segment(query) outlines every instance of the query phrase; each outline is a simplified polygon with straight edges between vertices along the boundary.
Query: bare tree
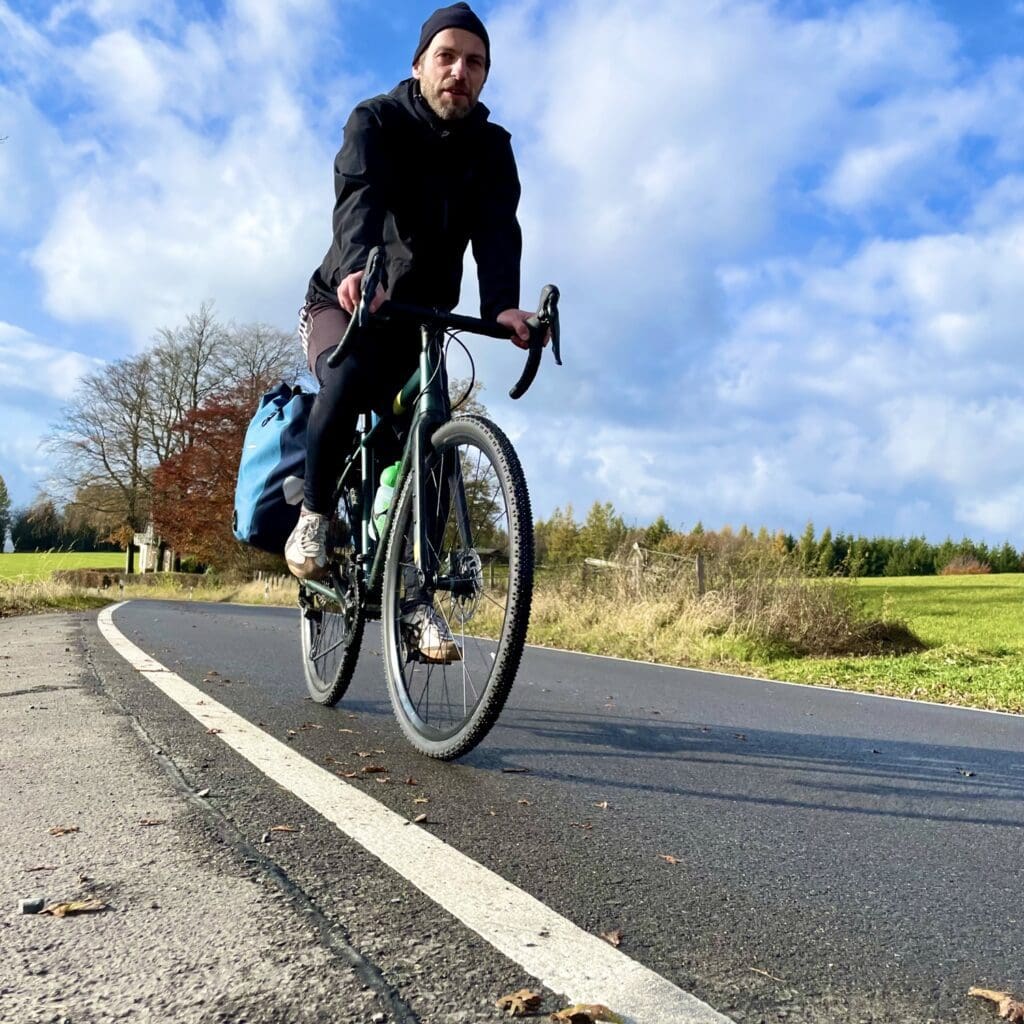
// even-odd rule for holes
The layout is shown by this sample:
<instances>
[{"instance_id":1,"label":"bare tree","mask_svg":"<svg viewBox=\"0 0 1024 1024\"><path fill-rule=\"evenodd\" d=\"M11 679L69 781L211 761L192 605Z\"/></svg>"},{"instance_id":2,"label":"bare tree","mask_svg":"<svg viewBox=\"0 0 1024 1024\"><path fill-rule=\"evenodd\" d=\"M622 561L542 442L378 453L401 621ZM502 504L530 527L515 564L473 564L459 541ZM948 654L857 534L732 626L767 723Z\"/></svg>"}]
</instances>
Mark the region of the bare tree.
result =
<instances>
[{"instance_id":1,"label":"bare tree","mask_svg":"<svg viewBox=\"0 0 1024 1024\"><path fill-rule=\"evenodd\" d=\"M226 395L252 409L266 388L281 377L292 382L300 375L301 351L294 335L260 323L228 328L217 321L211 303L205 303L180 326L158 330L150 352L114 362L81 379L71 401L48 437L50 448L60 456L50 484L82 516L89 516L95 526L130 547L135 532L142 530L151 512L153 471L194 443L195 412Z\"/></svg>"},{"instance_id":2,"label":"bare tree","mask_svg":"<svg viewBox=\"0 0 1024 1024\"><path fill-rule=\"evenodd\" d=\"M95 511L112 518L118 525L117 536L131 552L132 535L143 527L148 509L152 460L149 438L149 419L153 374L152 355L144 354L109 364L82 379L71 402L64 410L62 420L52 429L48 439L49 446L61 456L55 479L77 495L87 496L96 502Z\"/></svg>"},{"instance_id":3,"label":"bare tree","mask_svg":"<svg viewBox=\"0 0 1024 1024\"><path fill-rule=\"evenodd\" d=\"M241 396L254 407L264 391L277 380L283 379L291 383L298 379L305 367L300 346L294 332L286 332L263 323L252 323L233 328L229 333L228 344L219 348L214 361L219 383L218 390Z\"/></svg>"},{"instance_id":4,"label":"bare tree","mask_svg":"<svg viewBox=\"0 0 1024 1024\"><path fill-rule=\"evenodd\" d=\"M216 362L223 352L230 348L229 332L216 320L212 303L204 302L197 313L189 315L184 325L174 328L161 328L156 335L157 343L152 351L152 385L147 414L148 445L157 463L162 462L190 439L175 428L184 421L187 415L218 389L220 381Z\"/></svg>"}]
</instances>

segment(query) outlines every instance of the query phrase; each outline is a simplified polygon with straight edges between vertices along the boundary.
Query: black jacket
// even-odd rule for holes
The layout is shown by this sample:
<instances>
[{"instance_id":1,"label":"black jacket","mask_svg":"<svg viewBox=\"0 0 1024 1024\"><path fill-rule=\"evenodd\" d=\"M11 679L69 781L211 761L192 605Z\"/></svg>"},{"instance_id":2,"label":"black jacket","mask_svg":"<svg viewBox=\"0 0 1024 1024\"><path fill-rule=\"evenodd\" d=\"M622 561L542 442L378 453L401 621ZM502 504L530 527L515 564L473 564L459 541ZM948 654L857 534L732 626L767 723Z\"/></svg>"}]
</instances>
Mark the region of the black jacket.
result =
<instances>
[{"instance_id":1,"label":"black jacket","mask_svg":"<svg viewBox=\"0 0 1024 1024\"><path fill-rule=\"evenodd\" d=\"M447 122L437 119L421 95L417 81L408 78L391 92L360 103L350 116L335 164L334 238L322 264L311 279L306 300L337 302L336 288L346 275L364 268L370 248L385 242L392 299L451 310L458 304L465 249L470 242L478 269L482 318L493 319L504 309L519 307L521 232L516 217L520 186L508 132L488 120L488 109L479 103L463 121Z\"/></svg>"}]
</instances>

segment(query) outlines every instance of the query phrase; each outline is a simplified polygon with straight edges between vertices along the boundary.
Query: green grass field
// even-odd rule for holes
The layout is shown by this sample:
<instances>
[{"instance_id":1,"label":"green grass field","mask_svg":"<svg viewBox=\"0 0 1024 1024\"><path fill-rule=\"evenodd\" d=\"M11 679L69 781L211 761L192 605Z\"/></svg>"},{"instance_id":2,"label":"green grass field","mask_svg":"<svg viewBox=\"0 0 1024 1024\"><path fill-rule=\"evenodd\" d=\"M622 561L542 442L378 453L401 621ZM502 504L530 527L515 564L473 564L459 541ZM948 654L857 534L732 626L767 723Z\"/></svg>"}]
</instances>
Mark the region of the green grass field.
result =
<instances>
[{"instance_id":1,"label":"green grass field","mask_svg":"<svg viewBox=\"0 0 1024 1024\"><path fill-rule=\"evenodd\" d=\"M0 554L0 580L9 580L24 582L47 579L52 572L59 570L85 568L123 568L125 554L118 552L64 552L57 551L42 553L14 553Z\"/></svg>"},{"instance_id":2,"label":"green grass field","mask_svg":"<svg viewBox=\"0 0 1024 1024\"><path fill-rule=\"evenodd\" d=\"M786 659L749 667L776 678L985 708L1024 713L1024 574L1002 574L986 576L919 577L859 580L855 586L870 613L905 621L929 649L920 653L886 657L812 659Z\"/></svg>"}]
</instances>

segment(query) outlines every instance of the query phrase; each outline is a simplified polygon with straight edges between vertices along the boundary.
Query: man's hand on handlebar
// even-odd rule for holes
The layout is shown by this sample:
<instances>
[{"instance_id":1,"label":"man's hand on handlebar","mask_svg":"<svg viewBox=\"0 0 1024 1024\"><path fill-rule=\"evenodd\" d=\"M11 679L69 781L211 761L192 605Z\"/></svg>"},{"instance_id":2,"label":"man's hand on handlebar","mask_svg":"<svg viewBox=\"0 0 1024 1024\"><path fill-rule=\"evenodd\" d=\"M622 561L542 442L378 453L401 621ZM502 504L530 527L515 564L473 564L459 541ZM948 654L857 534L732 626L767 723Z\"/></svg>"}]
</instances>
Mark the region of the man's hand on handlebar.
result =
<instances>
[{"instance_id":1,"label":"man's hand on handlebar","mask_svg":"<svg viewBox=\"0 0 1024 1024\"><path fill-rule=\"evenodd\" d=\"M511 340L518 347L522 349L529 349L530 332L526 322L528 318L534 316L533 312L516 309L509 309L502 312L496 317L496 321L503 326L514 332ZM547 344L547 336L544 343Z\"/></svg>"},{"instance_id":2,"label":"man's hand on handlebar","mask_svg":"<svg viewBox=\"0 0 1024 1024\"><path fill-rule=\"evenodd\" d=\"M337 289L337 294L340 305L350 315L354 313L360 301L361 284L365 271L361 270L352 273L345 277ZM369 312L374 314L387 297L387 294L382 286L378 285L375 296L371 303Z\"/></svg>"}]
</instances>

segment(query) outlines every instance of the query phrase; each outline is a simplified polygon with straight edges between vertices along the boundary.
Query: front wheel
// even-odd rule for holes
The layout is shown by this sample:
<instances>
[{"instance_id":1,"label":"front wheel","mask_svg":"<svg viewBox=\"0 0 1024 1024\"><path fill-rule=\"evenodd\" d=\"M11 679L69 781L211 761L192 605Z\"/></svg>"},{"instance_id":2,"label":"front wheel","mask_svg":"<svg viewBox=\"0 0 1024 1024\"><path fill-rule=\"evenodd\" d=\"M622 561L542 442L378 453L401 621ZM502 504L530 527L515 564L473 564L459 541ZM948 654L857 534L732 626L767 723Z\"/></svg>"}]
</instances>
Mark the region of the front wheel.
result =
<instances>
[{"instance_id":1,"label":"front wheel","mask_svg":"<svg viewBox=\"0 0 1024 1024\"><path fill-rule=\"evenodd\" d=\"M433 450L422 469L430 521L427 528L429 555L423 560L435 570L431 579L421 580L413 558L416 519L414 477L410 475L398 499L384 567L382 613L384 660L392 705L403 732L418 751L446 761L466 754L485 736L502 710L518 669L526 637L532 593L534 553L531 511L525 479L516 452L500 429L482 417L464 415L438 428L432 439ZM455 641L458 656L432 660L412 624L425 612L441 618Z\"/></svg>"}]
</instances>

